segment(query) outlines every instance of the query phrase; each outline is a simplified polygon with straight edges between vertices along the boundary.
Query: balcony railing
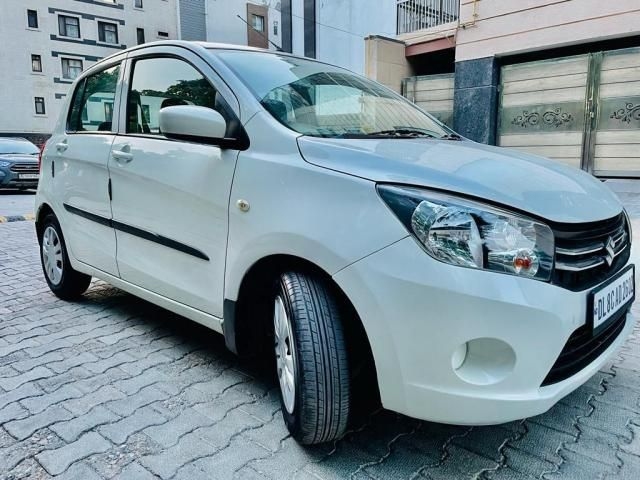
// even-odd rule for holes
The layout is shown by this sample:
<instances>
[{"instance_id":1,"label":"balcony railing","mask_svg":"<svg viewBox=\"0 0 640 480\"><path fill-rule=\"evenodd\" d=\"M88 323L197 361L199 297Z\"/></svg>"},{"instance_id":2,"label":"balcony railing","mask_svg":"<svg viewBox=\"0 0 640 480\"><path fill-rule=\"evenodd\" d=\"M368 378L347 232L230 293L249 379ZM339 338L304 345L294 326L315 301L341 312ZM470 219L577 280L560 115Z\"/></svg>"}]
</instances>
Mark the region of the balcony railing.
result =
<instances>
[{"instance_id":1,"label":"balcony railing","mask_svg":"<svg viewBox=\"0 0 640 480\"><path fill-rule=\"evenodd\" d=\"M456 21L459 17L460 0L397 0L397 34L403 34L431 28L440 25Z\"/></svg>"}]
</instances>

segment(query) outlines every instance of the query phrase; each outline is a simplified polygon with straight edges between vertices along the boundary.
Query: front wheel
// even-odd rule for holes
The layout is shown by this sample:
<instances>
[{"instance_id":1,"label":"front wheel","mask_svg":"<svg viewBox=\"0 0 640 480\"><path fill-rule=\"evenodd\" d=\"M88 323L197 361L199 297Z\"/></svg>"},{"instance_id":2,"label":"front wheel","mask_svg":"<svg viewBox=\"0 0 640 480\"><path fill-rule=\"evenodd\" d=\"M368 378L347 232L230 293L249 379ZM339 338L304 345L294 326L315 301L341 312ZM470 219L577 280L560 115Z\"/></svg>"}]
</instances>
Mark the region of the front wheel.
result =
<instances>
[{"instance_id":1,"label":"front wheel","mask_svg":"<svg viewBox=\"0 0 640 480\"><path fill-rule=\"evenodd\" d=\"M315 444L330 441L340 437L346 429L350 406L349 370L341 316L336 299L325 281L315 276L296 272L289 272L281 275L274 301L273 322L277 373L280 387L282 410L284 420L292 436L303 444Z\"/></svg>"},{"instance_id":2,"label":"front wheel","mask_svg":"<svg viewBox=\"0 0 640 480\"><path fill-rule=\"evenodd\" d=\"M73 269L70 263L66 246L58 220L53 214L49 214L42 220L42 226L39 230L40 257L45 278L50 289L55 295L64 300L72 300L81 296L87 289L91 281L91 277Z\"/></svg>"}]
</instances>

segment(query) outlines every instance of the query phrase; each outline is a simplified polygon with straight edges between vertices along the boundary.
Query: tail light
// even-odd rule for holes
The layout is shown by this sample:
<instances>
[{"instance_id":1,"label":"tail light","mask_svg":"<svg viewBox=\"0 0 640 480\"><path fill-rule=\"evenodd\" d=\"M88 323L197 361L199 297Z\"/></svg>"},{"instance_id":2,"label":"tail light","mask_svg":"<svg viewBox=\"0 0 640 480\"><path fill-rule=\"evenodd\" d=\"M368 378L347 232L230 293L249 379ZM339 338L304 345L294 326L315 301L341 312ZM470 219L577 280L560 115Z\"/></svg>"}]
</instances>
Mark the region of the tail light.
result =
<instances>
[{"instance_id":1,"label":"tail light","mask_svg":"<svg viewBox=\"0 0 640 480\"><path fill-rule=\"evenodd\" d=\"M41 173L42 159L43 152L46 146L46 141L45 143L41 145L40 150L38 157L38 169Z\"/></svg>"}]
</instances>

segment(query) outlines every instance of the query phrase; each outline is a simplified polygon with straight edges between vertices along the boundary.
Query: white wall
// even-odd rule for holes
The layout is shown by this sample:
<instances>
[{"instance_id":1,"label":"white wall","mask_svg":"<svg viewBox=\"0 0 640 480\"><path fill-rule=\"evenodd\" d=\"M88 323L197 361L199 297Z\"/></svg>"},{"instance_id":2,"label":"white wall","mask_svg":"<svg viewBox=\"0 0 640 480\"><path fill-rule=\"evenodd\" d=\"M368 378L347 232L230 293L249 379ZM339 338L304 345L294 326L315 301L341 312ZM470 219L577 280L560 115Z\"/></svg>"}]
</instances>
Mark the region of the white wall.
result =
<instances>
[{"instance_id":1,"label":"white wall","mask_svg":"<svg viewBox=\"0 0 640 480\"><path fill-rule=\"evenodd\" d=\"M363 74L365 70L365 45L364 38L369 35L379 35L395 37L396 25L396 0L317 0L316 9L316 47L318 59L347 68L358 73ZM294 0L295 3L302 3L301 0Z\"/></svg>"},{"instance_id":2,"label":"white wall","mask_svg":"<svg viewBox=\"0 0 640 480\"><path fill-rule=\"evenodd\" d=\"M477 5L478 16L475 24L457 32L456 61L535 50L640 34L640 0L574 0L566 2L555 0L478 0ZM474 0L462 0L460 23L473 22Z\"/></svg>"},{"instance_id":3,"label":"white wall","mask_svg":"<svg viewBox=\"0 0 640 480\"><path fill-rule=\"evenodd\" d=\"M2 0L0 28L0 103L3 113L0 117L0 133L33 134L50 134L54 126L67 93L72 82L62 79L61 57L81 59L85 69L96 62L86 57L102 58L122 50L105 46L50 39L50 35L58 36L58 13L49 13L49 8L66 10L78 15L86 14L102 18L108 21L125 19L125 25L118 25L119 45L132 46L136 44L136 27L145 28L146 41L158 40L157 31L169 32L169 38L177 38L177 23L176 0L144 0L144 10L133 9L133 0L104 1L108 4L124 5L124 8L116 8L74 0L32 0L28 2ZM80 18L81 41L98 41L97 19ZM27 29L27 9L38 10L39 29ZM45 98L46 116L35 115L34 100L36 96ZM41 55L43 72L34 74L31 70L31 54ZM55 57L52 52L63 52Z\"/></svg>"},{"instance_id":4,"label":"white wall","mask_svg":"<svg viewBox=\"0 0 640 480\"><path fill-rule=\"evenodd\" d=\"M238 15L247 22L247 0L207 0L206 4L207 12L207 41L221 43L227 43L247 46L248 41L247 36L247 24L237 16ZM282 24L279 11L275 7L278 2L274 0L257 0L248 2L260 5L266 5L268 8L268 20L269 24L268 37L273 43L279 46L281 45L281 36ZM274 21L278 21L278 34L274 36L273 29ZM276 48L270 44L270 49Z\"/></svg>"}]
</instances>

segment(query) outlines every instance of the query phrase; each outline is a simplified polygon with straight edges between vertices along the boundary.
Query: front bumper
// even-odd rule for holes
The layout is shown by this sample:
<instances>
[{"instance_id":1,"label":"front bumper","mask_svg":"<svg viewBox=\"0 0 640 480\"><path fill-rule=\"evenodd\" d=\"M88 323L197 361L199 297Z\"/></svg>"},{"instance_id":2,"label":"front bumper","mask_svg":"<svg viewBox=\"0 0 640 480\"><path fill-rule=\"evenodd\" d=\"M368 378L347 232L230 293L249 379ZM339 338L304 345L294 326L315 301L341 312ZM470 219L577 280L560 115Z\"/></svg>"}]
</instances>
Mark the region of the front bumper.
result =
<instances>
[{"instance_id":1,"label":"front bumper","mask_svg":"<svg viewBox=\"0 0 640 480\"><path fill-rule=\"evenodd\" d=\"M12 171L8 169L0 169L0 188L37 188L39 180L37 179L20 179L18 173Z\"/></svg>"},{"instance_id":2,"label":"front bumper","mask_svg":"<svg viewBox=\"0 0 640 480\"><path fill-rule=\"evenodd\" d=\"M362 320L373 351L382 401L386 408L420 419L454 424L481 425L502 423L543 413L593 375L629 334L635 324L629 312L622 332L603 353L579 372L563 381L545 387L541 385L572 333L586 322L587 292L573 292L547 283L501 274L451 266L434 260L422 251L413 238L408 237L355 263L333 276L352 301ZM461 346L467 344L466 361L459 367Z\"/></svg>"}]
</instances>

